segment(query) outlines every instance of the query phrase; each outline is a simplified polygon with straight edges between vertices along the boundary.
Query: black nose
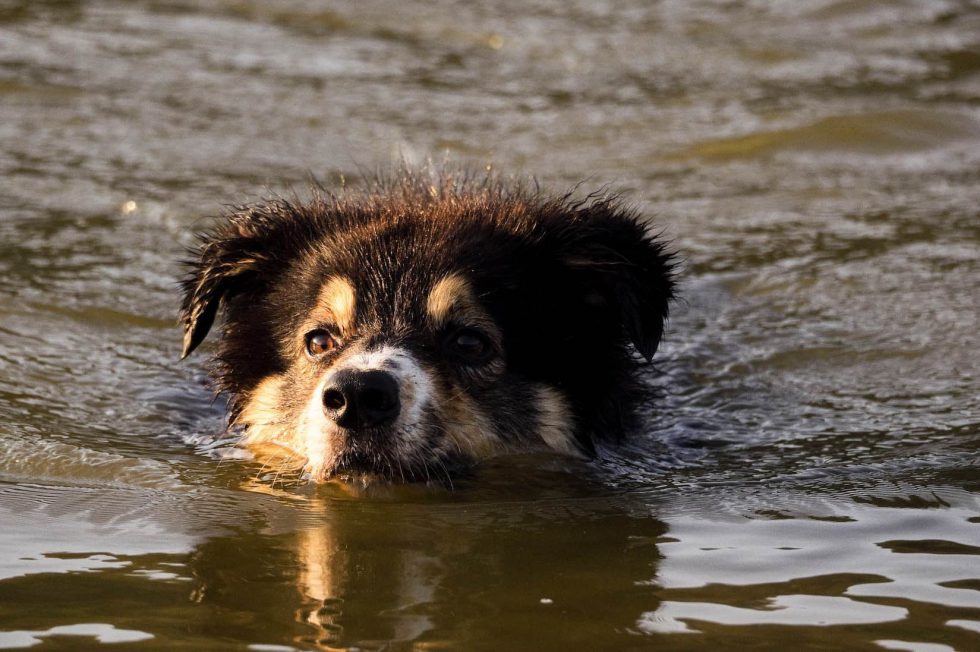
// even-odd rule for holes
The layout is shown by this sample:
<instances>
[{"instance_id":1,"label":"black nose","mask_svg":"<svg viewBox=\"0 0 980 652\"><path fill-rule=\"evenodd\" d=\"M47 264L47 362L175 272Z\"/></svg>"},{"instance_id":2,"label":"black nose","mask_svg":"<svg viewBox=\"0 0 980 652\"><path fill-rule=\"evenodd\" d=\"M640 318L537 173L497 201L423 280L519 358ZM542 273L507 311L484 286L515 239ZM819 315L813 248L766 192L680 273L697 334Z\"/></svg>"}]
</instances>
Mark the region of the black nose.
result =
<instances>
[{"instance_id":1,"label":"black nose","mask_svg":"<svg viewBox=\"0 0 980 652\"><path fill-rule=\"evenodd\" d=\"M354 430L363 429L390 424L396 419L400 411L399 388L398 383L392 375L384 371L376 370L365 371L343 370L336 374L331 384L323 392L323 404L326 415L339 426Z\"/></svg>"}]
</instances>

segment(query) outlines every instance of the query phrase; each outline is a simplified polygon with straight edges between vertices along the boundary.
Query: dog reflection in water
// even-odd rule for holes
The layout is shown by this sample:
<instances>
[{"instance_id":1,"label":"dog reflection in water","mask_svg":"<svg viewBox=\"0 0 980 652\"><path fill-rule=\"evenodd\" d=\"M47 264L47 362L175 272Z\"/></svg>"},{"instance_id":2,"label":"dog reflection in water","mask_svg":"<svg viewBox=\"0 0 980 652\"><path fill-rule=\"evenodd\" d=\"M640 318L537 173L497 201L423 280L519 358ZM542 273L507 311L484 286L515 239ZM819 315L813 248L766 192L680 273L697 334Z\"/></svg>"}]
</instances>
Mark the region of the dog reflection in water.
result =
<instances>
[{"instance_id":1,"label":"dog reflection in water","mask_svg":"<svg viewBox=\"0 0 980 652\"><path fill-rule=\"evenodd\" d=\"M552 488L546 500L471 501L466 503L341 500L315 496L296 509L277 505L265 519L254 517L238 532L201 543L192 561L202 613L217 613L233 627L235 640L292 644L301 649L513 649L534 649L536 640L551 643L548 649L580 649L582 641L605 641L605 649L626 649L636 645L635 625L642 613L657 609L659 588L654 582L660 557L656 542L665 532L664 524L651 515L648 505L631 505L629 496L563 498ZM495 464L489 475L509 475L505 466ZM564 485L571 494L587 488Z\"/></svg>"},{"instance_id":2,"label":"dog reflection in water","mask_svg":"<svg viewBox=\"0 0 980 652\"><path fill-rule=\"evenodd\" d=\"M434 628L434 623L423 609L413 614L413 607L434 603L441 569L438 558L419 550L406 549L394 554L381 551L375 546L368 546L378 557L361 559L375 566L385 567L380 577L369 578L363 575L349 549L343 548L334 531L328 527L302 531L297 538L300 568L298 585L309 606L296 611L297 620L315 627L320 643L339 645L351 637L378 636L394 641L413 641ZM383 630L368 634L373 628L362 622L378 615L362 611L369 605L356 598L360 588L365 595L373 594L394 611ZM358 586L362 582L381 579L383 583L375 587Z\"/></svg>"},{"instance_id":3,"label":"dog reflection in water","mask_svg":"<svg viewBox=\"0 0 980 652\"><path fill-rule=\"evenodd\" d=\"M230 422L244 432L244 443L258 451L278 450L284 467L299 467L314 481L337 479L355 484L444 480L473 463L501 453L546 449L567 455L590 456L598 439L617 439L634 427L635 409L649 391L636 375L643 358L650 360L660 342L673 290L671 256L635 212L609 196L550 196L518 184L446 173L404 172L361 191L319 192L308 202L273 201L239 208L202 237L183 287L184 357L200 345L220 311L224 320L213 366L217 387L229 396Z\"/></svg>"}]
</instances>

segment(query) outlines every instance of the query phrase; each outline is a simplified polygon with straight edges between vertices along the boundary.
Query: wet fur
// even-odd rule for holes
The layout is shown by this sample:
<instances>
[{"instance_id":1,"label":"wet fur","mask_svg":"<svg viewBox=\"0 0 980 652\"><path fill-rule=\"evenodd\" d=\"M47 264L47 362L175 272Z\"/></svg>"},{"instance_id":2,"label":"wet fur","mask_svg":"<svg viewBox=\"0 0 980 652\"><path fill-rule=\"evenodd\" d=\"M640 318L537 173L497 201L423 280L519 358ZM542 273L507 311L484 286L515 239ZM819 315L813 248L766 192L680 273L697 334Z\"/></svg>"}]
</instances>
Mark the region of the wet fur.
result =
<instances>
[{"instance_id":1,"label":"wet fur","mask_svg":"<svg viewBox=\"0 0 980 652\"><path fill-rule=\"evenodd\" d=\"M311 393L326 370L303 362L303 333L318 311L345 312L352 356L386 347L408 352L432 385L425 410L414 430L358 447L352 438L327 444L333 458L307 467L318 480L359 470L391 479L417 480L496 453L544 445L563 452L593 452L596 439L617 439L634 427L635 409L649 391L636 375L643 358L650 360L659 345L674 289L671 256L635 212L609 196L550 196L519 184L422 172L405 172L360 191L346 190L337 194L318 191L310 202L272 201L238 208L202 237L183 287L184 357L202 342L221 308L225 317L212 371L218 389L229 396L230 423L245 426L247 444L280 444L304 459L309 451L294 440L298 419L311 410ZM444 323L461 315L489 333L501 355L485 368L464 368L449 363L433 343ZM400 438L421 434L427 440L402 456Z\"/></svg>"}]
</instances>

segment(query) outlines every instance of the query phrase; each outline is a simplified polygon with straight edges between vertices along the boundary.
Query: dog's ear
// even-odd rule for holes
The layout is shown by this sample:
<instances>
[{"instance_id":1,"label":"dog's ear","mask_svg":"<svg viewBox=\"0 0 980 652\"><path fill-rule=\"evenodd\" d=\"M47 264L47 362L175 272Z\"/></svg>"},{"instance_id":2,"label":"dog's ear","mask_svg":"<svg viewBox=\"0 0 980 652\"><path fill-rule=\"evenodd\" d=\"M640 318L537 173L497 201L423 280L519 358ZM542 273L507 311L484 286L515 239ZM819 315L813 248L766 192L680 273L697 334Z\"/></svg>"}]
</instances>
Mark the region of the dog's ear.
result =
<instances>
[{"instance_id":1,"label":"dog's ear","mask_svg":"<svg viewBox=\"0 0 980 652\"><path fill-rule=\"evenodd\" d=\"M267 255L260 244L261 236L268 226L262 219L247 211L233 215L214 231L202 236L200 246L195 253L197 257L189 262L191 271L182 284L184 294L179 316L184 332L181 360L185 358L204 340L214 321L221 303L246 287L255 287L256 279L267 261Z\"/></svg>"},{"instance_id":2,"label":"dog's ear","mask_svg":"<svg viewBox=\"0 0 980 652\"><path fill-rule=\"evenodd\" d=\"M576 218L566 232L560 255L563 261L584 292L584 301L592 309L611 312L611 317L619 322L624 334L646 360L650 361L658 348L669 312L669 302L674 297L673 258L662 242L649 233L637 214L619 207L616 203L601 202L577 209Z\"/></svg>"}]
</instances>

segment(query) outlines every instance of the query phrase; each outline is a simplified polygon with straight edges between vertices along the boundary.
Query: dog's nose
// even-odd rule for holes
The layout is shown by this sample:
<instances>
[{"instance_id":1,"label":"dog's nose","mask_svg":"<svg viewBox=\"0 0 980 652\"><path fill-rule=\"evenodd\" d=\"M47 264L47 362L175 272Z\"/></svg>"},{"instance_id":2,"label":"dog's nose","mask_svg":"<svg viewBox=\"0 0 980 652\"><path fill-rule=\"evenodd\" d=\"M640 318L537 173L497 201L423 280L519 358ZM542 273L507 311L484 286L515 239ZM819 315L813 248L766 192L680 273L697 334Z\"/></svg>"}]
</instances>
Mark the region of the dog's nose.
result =
<instances>
[{"instance_id":1,"label":"dog's nose","mask_svg":"<svg viewBox=\"0 0 980 652\"><path fill-rule=\"evenodd\" d=\"M323 404L326 415L339 426L354 430L362 429L390 424L396 419L400 411L399 387L395 378L387 372L378 370L361 371L355 370L343 370L336 374L331 384L323 392Z\"/></svg>"}]
</instances>

